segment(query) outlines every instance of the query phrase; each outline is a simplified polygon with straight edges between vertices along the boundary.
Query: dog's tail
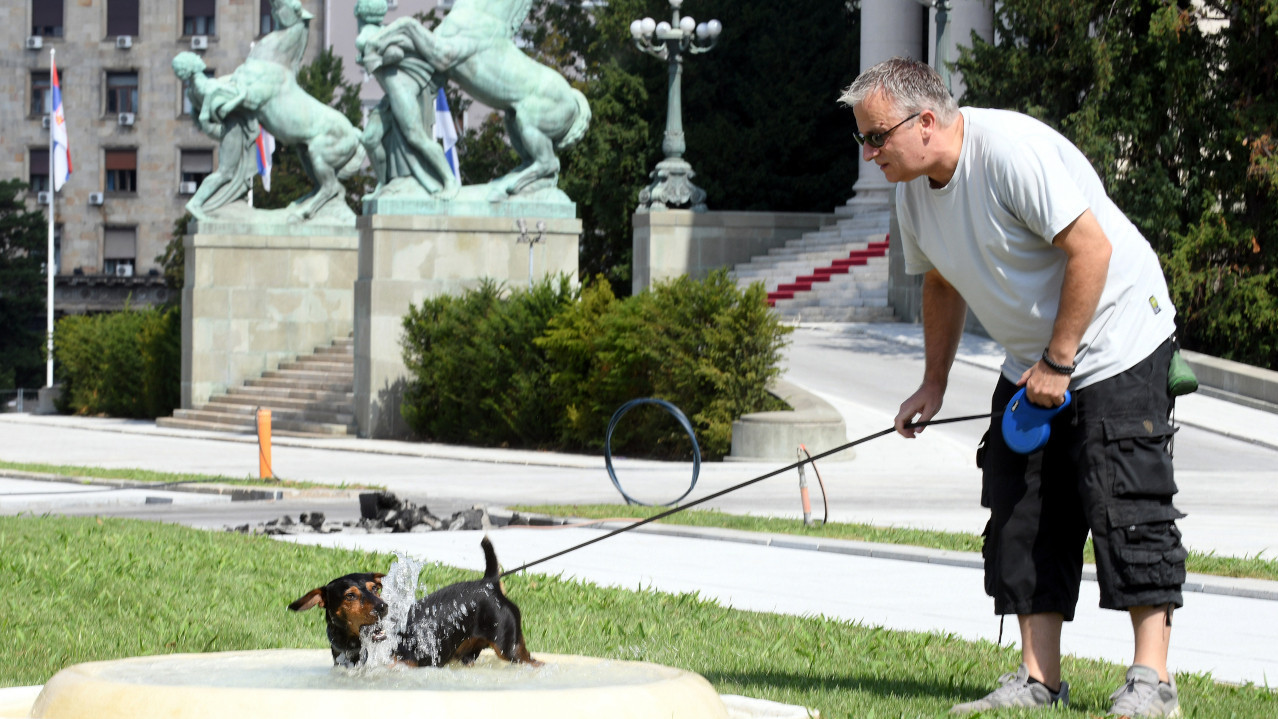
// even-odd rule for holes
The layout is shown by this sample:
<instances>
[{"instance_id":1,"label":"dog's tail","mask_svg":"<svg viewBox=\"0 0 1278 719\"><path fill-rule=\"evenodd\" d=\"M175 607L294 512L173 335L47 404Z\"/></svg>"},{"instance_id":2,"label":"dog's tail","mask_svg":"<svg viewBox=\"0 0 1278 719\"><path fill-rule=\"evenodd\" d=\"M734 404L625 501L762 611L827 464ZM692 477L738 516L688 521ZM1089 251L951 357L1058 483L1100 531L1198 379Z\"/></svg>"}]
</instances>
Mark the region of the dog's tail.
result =
<instances>
[{"instance_id":1,"label":"dog's tail","mask_svg":"<svg viewBox=\"0 0 1278 719\"><path fill-rule=\"evenodd\" d=\"M483 548L485 556L485 579L491 579L498 578L500 571L500 567L493 547L488 537L486 535L481 542L481 547Z\"/></svg>"}]
</instances>

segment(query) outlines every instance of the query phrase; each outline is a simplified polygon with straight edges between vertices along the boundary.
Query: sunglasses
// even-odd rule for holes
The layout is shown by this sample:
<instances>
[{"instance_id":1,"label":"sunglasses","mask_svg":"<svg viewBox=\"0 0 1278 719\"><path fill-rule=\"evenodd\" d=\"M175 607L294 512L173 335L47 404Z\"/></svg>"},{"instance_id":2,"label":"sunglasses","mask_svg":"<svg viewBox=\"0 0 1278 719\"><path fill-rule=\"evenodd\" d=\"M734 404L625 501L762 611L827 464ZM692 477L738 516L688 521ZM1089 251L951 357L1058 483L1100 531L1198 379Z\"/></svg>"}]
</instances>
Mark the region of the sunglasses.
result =
<instances>
[{"instance_id":1,"label":"sunglasses","mask_svg":"<svg viewBox=\"0 0 1278 719\"><path fill-rule=\"evenodd\" d=\"M882 148L885 144L892 133L902 125L911 120L918 117L921 113L916 112L885 131L863 135L858 131L854 129L852 132L854 139L861 145L868 144L875 148Z\"/></svg>"}]
</instances>

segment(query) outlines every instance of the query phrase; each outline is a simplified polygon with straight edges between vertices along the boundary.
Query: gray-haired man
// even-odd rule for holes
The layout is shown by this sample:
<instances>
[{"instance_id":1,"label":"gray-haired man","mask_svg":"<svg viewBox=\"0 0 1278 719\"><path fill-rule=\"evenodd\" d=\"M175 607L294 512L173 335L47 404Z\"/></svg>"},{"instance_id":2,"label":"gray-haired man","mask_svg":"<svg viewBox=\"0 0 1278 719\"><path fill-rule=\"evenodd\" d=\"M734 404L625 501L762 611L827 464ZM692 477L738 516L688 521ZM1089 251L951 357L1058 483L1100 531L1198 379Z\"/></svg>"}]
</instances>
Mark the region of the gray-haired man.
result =
<instances>
[{"instance_id":1,"label":"gray-haired man","mask_svg":"<svg viewBox=\"0 0 1278 719\"><path fill-rule=\"evenodd\" d=\"M1074 402L1054 420L1048 445L1027 456L1008 449L995 419L984 445L982 503L992 511L985 538L985 585L999 615L1017 614L1022 640L1022 667L985 698L953 707L956 714L1008 706L1047 706L1068 701L1068 684L1061 681L1060 639L1063 622L1073 619L1083 567L1082 552L1089 530L1093 536L1102 606L1130 612L1136 649L1126 682L1114 693L1111 713L1136 717L1178 715L1176 687L1166 668L1172 608L1181 606L1185 551L1174 521L1181 516L1170 500L1176 491L1169 453L1171 396L1166 386L1175 314L1156 255L1135 227L1109 199L1093 167L1074 145L1042 122L1014 112L958 107L933 69L922 63L898 57L864 71L839 99L853 108L865 159L874 161L895 188L907 272L923 275L924 381L903 403L895 421L898 433L912 438L922 431L905 425L932 418L940 409L968 306L1007 353L991 407L1001 411L1019 386L1034 404L1060 407L1069 388Z\"/></svg>"}]
</instances>

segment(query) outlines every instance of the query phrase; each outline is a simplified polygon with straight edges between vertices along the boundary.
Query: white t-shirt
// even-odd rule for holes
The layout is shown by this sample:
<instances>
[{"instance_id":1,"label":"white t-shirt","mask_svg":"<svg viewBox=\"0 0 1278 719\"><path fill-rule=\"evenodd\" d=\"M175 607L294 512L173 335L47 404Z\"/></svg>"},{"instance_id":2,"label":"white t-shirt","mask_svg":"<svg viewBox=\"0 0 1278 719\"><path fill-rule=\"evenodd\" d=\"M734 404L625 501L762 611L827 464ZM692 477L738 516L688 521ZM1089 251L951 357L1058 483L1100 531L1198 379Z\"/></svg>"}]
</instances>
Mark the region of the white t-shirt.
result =
<instances>
[{"instance_id":1,"label":"white t-shirt","mask_svg":"<svg viewBox=\"0 0 1278 719\"><path fill-rule=\"evenodd\" d=\"M1060 300L1066 254L1051 243L1057 234L1090 208L1113 247L1107 280L1096 311L1081 341L1071 386L1076 389L1119 374L1144 359L1175 331L1175 314L1157 256L1142 235L1109 198L1089 161L1072 143L1044 123L1017 112L963 107L964 137L956 173L944 188L932 189L926 176L896 185L897 210L907 273L920 274L935 268L962 296L988 333L1007 350L1002 374L1014 382L1039 359L1050 340Z\"/></svg>"}]
</instances>

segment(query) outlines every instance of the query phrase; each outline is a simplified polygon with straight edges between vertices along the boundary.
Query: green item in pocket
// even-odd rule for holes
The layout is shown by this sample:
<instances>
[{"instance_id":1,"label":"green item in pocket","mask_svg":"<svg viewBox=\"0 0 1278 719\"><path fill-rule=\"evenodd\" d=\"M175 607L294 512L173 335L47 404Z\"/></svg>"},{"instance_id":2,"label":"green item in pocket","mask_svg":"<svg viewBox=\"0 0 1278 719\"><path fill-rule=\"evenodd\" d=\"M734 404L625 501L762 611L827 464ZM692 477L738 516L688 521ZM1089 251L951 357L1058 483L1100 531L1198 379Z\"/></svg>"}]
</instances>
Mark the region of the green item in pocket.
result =
<instances>
[{"instance_id":1,"label":"green item in pocket","mask_svg":"<svg viewBox=\"0 0 1278 719\"><path fill-rule=\"evenodd\" d=\"M1173 397L1185 395L1197 391L1199 387L1199 383L1189 364L1182 356L1179 350L1175 350L1170 361L1168 376L1168 388Z\"/></svg>"}]
</instances>

